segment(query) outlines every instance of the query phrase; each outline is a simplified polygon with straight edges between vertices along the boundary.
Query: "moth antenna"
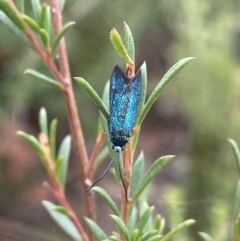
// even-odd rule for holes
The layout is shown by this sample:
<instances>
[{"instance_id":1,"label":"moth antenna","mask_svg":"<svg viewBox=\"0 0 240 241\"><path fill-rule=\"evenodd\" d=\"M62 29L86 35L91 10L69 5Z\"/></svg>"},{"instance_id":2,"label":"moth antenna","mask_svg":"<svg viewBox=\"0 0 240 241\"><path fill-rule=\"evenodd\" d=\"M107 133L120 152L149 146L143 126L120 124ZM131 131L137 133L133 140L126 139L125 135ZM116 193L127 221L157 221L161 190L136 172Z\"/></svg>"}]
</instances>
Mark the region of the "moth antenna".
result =
<instances>
[{"instance_id":1,"label":"moth antenna","mask_svg":"<svg viewBox=\"0 0 240 241\"><path fill-rule=\"evenodd\" d=\"M123 177L121 168L119 158L120 160L120 152L115 153L118 154L117 160L119 172L121 181L123 185L125 191L126 203L127 203L128 198L127 189L125 185L124 178Z\"/></svg>"},{"instance_id":2,"label":"moth antenna","mask_svg":"<svg viewBox=\"0 0 240 241\"><path fill-rule=\"evenodd\" d=\"M116 155L114 155L111 161L107 167L98 179L88 188L87 193L91 190L91 188L95 186L107 173L111 166L114 160L115 156Z\"/></svg>"}]
</instances>

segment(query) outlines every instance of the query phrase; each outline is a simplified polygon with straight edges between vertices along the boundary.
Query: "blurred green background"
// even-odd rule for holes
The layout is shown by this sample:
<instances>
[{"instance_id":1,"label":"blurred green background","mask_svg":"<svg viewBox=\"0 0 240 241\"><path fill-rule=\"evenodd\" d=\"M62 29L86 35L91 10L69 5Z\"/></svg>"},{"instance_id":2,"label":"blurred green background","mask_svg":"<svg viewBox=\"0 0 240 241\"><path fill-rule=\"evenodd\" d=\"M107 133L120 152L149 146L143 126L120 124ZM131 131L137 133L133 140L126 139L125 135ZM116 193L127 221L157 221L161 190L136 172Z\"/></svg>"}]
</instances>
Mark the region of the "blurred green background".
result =
<instances>
[{"instance_id":1,"label":"blurred green background","mask_svg":"<svg viewBox=\"0 0 240 241\"><path fill-rule=\"evenodd\" d=\"M197 231L209 232L216 240L229 240L231 232L232 214L235 192L238 176L233 156L227 138L233 138L239 143L240 94L238 90L240 83L240 17L239 13L240 1L188 0L163 1L155 0L110 1L96 0L66 0L63 22L76 21L76 25L67 35L66 39L72 76L83 76L100 95L111 74L114 64L118 63L124 68L123 62L113 49L109 39L109 33L114 26L122 35L124 20L129 25L135 38L137 68L146 60L148 71L148 95L167 70L181 58L192 56L197 58L179 73L165 90L148 115L142 127L137 153L143 150L149 166L159 156L170 154L177 155L173 162L156 179L150 194L150 204L156 205L156 211L166 218L167 230L188 218L197 219L196 225L177 236L174 240L198 240ZM46 199L55 201L49 187L43 184L48 178L36 154L26 143L16 136L15 132L20 129L34 135L38 134L38 111L43 105L46 109L50 119L57 118L59 122L58 133L58 144L69 132L69 128L62 94L52 86L23 74L25 68L33 68L44 73L49 74L46 68L35 53L16 38L2 23L0 29L0 216L0 222L10 222L7 231L0 228L0 240L12 240L9 233L15 234L16 230L28 230L21 234L24 241L29 237L37 241L33 234L38 231L27 226L32 225L42 229L52 237L60 232L55 226L41 206L41 200ZM80 116L88 149L90 155L96 136L98 111L90 98L77 84L73 82ZM73 149L69 170L67 194L80 217L84 211L81 202L83 194L80 188L78 166ZM99 223L109 234L113 227L104 204L98 199L98 204L102 212ZM120 201L120 197L112 183L112 177L109 173L99 185L106 188L116 201ZM26 12L32 16L30 2L26 1ZM101 167L99 173L108 164L108 159Z\"/></svg>"}]
</instances>

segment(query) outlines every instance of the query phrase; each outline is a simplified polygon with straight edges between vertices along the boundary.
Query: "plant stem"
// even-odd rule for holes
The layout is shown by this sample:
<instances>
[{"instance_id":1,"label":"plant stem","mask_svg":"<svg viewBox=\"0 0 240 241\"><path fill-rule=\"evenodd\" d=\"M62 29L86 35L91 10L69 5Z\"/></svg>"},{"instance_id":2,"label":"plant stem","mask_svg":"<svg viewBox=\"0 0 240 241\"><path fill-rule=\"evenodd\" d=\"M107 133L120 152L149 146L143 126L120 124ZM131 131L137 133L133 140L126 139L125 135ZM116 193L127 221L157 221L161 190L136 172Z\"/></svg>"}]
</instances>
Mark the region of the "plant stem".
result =
<instances>
[{"instance_id":1,"label":"plant stem","mask_svg":"<svg viewBox=\"0 0 240 241\"><path fill-rule=\"evenodd\" d=\"M94 166L97 156L99 153L104 142L105 136L105 135L102 131L98 136L96 140L94 148L92 152L92 154L89 161L88 170L88 176L91 181L92 181L92 180L95 170Z\"/></svg>"},{"instance_id":2,"label":"plant stem","mask_svg":"<svg viewBox=\"0 0 240 241\"><path fill-rule=\"evenodd\" d=\"M32 44L35 50L40 56L46 65L54 75L64 86L64 91L63 91L66 104L71 131L79 160L81 181L83 189L86 194L88 187L87 181L88 159L87 152L83 135L81 127L76 104L72 87L71 79L67 54L65 44L64 38L60 41L59 46L59 54L60 72L54 62L52 57L49 52L42 49L37 39L27 24L25 24L25 33L28 38ZM61 31L62 27L62 17L60 8L58 0L48 0L52 10L53 20L55 32L57 34ZM95 202L93 198L89 195L85 195L84 198L87 211L87 216L93 220L97 219L96 218ZM16 11L20 18L22 17L12 0L7 0Z\"/></svg>"},{"instance_id":3,"label":"plant stem","mask_svg":"<svg viewBox=\"0 0 240 241\"><path fill-rule=\"evenodd\" d=\"M131 143L129 143L124 147L123 156L123 173L124 181L126 188L129 194L130 180L130 179L132 171L132 147ZM122 198L121 205L121 215L123 220L126 225L128 224L129 211L131 203L131 199L127 198L127 202L126 203L125 191L122 185L121 186L121 194ZM125 240L123 235L121 235L121 237L124 241Z\"/></svg>"},{"instance_id":4,"label":"plant stem","mask_svg":"<svg viewBox=\"0 0 240 241\"><path fill-rule=\"evenodd\" d=\"M79 160L80 167L81 181L83 189L86 194L88 187L86 180L88 179L87 175L88 165L88 159L86 147L79 118L78 112L73 91L70 72L69 69L69 64L68 59L65 42L64 38L62 38L59 44L58 49L59 56L60 70L64 78L64 95L68 113L68 117L70 124L71 130L76 148L77 153ZM49 2L51 9L55 33L57 36L62 29L62 16L58 0L49 0ZM93 198L89 195L85 195L85 203L87 210L87 214L89 218L95 220L96 216L95 207L95 202Z\"/></svg>"},{"instance_id":5,"label":"plant stem","mask_svg":"<svg viewBox=\"0 0 240 241\"><path fill-rule=\"evenodd\" d=\"M40 133L39 136L39 140L43 148L45 158L44 161L45 165L54 188L53 188L55 196L61 205L67 209L70 213L69 217L74 224L77 229L82 237L84 241L89 241L89 239L87 235L77 217L71 206L68 202L65 195L64 191L58 179L56 178L55 173L55 167L56 169L55 163L56 163L51 157L51 152L48 138L47 137L44 133Z\"/></svg>"}]
</instances>

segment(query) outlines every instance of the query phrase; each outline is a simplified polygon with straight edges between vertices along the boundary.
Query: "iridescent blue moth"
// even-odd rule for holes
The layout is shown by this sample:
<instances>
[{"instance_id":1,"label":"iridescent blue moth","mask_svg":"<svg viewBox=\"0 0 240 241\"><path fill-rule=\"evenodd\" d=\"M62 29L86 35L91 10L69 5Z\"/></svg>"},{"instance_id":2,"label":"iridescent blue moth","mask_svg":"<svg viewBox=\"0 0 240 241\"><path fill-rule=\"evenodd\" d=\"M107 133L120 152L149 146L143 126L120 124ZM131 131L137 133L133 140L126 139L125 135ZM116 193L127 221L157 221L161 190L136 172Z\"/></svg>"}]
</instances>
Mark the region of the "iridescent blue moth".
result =
<instances>
[{"instance_id":1,"label":"iridescent blue moth","mask_svg":"<svg viewBox=\"0 0 240 241\"><path fill-rule=\"evenodd\" d=\"M117 64L113 70L110 83L110 87L109 100L110 116L108 124L110 139L113 145L113 148L116 154L114 156L108 166L99 178L90 186L89 190L99 181L103 178L108 171L111 166L116 155L121 152L126 144L130 141L131 135L135 122L137 114L137 111L141 93L141 70L138 71L137 74L130 78ZM126 196L127 199L127 191L123 179L121 167L119 161L120 158L117 158L120 177L125 190Z\"/></svg>"}]
</instances>

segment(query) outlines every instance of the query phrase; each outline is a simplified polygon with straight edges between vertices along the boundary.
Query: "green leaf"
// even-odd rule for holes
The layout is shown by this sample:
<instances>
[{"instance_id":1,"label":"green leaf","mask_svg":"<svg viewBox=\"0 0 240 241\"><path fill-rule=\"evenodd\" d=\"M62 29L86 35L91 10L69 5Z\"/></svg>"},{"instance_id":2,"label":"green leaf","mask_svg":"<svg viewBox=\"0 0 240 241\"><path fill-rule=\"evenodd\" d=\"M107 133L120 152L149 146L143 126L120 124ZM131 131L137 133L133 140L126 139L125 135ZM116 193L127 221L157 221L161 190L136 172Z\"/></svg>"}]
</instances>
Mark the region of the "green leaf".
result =
<instances>
[{"instance_id":1,"label":"green leaf","mask_svg":"<svg viewBox=\"0 0 240 241\"><path fill-rule=\"evenodd\" d=\"M75 22L70 22L64 25L64 26L58 35L55 40L52 48L52 51L54 54L56 50L60 41L65 35L68 31L69 30L73 27L74 24L75 26Z\"/></svg>"},{"instance_id":2,"label":"green leaf","mask_svg":"<svg viewBox=\"0 0 240 241\"><path fill-rule=\"evenodd\" d=\"M139 241L144 241L148 239L156 236L157 234L158 236L158 231L156 230L151 230L149 231L144 233L138 240Z\"/></svg>"},{"instance_id":3,"label":"green leaf","mask_svg":"<svg viewBox=\"0 0 240 241\"><path fill-rule=\"evenodd\" d=\"M144 119L146 115L152 106L158 98L162 92L163 90L167 85L180 70L187 65L190 61L194 59L193 57L188 57L190 58L185 58L179 61L173 66L169 69L167 73L166 73L158 84L152 92L146 103L138 120L138 123L136 123L140 126Z\"/></svg>"},{"instance_id":4,"label":"green leaf","mask_svg":"<svg viewBox=\"0 0 240 241\"><path fill-rule=\"evenodd\" d=\"M0 11L0 20L11 32L25 44L28 46L32 46L31 45L28 39L22 31L20 30L19 29L12 21L4 12Z\"/></svg>"},{"instance_id":5,"label":"green leaf","mask_svg":"<svg viewBox=\"0 0 240 241\"><path fill-rule=\"evenodd\" d=\"M41 15L41 7L40 0L31 0L33 11L34 16L37 22L40 23Z\"/></svg>"},{"instance_id":6,"label":"green leaf","mask_svg":"<svg viewBox=\"0 0 240 241\"><path fill-rule=\"evenodd\" d=\"M112 148L112 145L110 141L109 141L110 139L108 127L108 122L105 117L102 113L100 113L100 117L102 125L103 131L104 129L106 145L107 145L111 158L112 157L114 152ZM103 91L102 98L102 100L107 109L108 111L109 109L109 91L110 83L111 82L107 81Z\"/></svg>"},{"instance_id":7,"label":"green leaf","mask_svg":"<svg viewBox=\"0 0 240 241\"><path fill-rule=\"evenodd\" d=\"M202 232L198 232L199 236L205 241L214 241L214 240L209 234Z\"/></svg>"},{"instance_id":8,"label":"green leaf","mask_svg":"<svg viewBox=\"0 0 240 241\"><path fill-rule=\"evenodd\" d=\"M154 222L154 228L152 229L157 230L158 234L160 234L162 229L162 220L161 215L157 214Z\"/></svg>"},{"instance_id":9,"label":"green leaf","mask_svg":"<svg viewBox=\"0 0 240 241\"><path fill-rule=\"evenodd\" d=\"M144 62L141 67L140 70L141 68L141 78L142 76L141 81L142 79L141 86L141 95L140 97L138 109L137 113L137 117L136 124L140 121L137 121L140 119L142 111L144 107L146 98L147 88L147 69L146 62Z\"/></svg>"},{"instance_id":10,"label":"green leaf","mask_svg":"<svg viewBox=\"0 0 240 241\"><path fill-rule=\"evenodd\" d=\"M97 157L94 164L96 169L97 169L98 166L107 158L109 154L108 148L106 145L101 151Z\"/></svg>"},{"instance_id":11,"label":"green leaf","mask_svg":"<svg viewBox=\"0 0 240 241\"><path fill-rule=\"evenodd\" d=\"M92 188L92 191L102 198L108 205L111 209L115 215L120 216L120 213L116 205L112 199L105 190L99 187L96 187L96 186Z\"/></svg>"},{"instance_id":12,"label":"green leaf","mask_svg":"<svg viewBox=\"0 0 240 241\"><path fill-rule=\"evenodd\" d=\"M89 219L85 217L85 220L87 224L91 230L93 234L98 241L101 241L105 239L108 239L107 235L104 232L95 222L90 219Z\"/></svg>"},{"instance_id":13,"label":"green leaf","mask_svg":"<svg viewBox=\"0 0 240 241\"><path fill-rule=\"evenodd\" d=\"M99 96L92 87L87 81L80 77L74 77L74 78L81 87L90 95L93 100L95 104L102 113L107 120L109 119L109 113L106 107L103 102Z\"/></svg>"},{"instance_id":14,"label":"green leaf","mask_svg":"<svg viewBox=\"0 0 240 241\"><path fill-rule=\"evenodd\" d=\"M119 233L118 233L114 231L113 231L111 236L110 237L111 240L118 241L122 241L121 237L120 237Z\"/></svg>"},{"instance_id":15,"label":"green leaf","mask_svg":"<svg viewBox=\"0 0 240 241\"><path fill-rule=\"evenodd\" d=\"M143 107L144 107L146 97L147 87L147 69L145 61L140 68L141 70L141 91L140 98L137 110L137 117L134 124L137 128L138 131L133 140L133 150L135 150L137 145L139 134L140 129L138 125L138 121L141 115Z\"/></svg>"},{"instance_id":16,"label":"green leaf","mask_svg":"<svg viewBox=\"0 0 240 241\"><path fill-rule=\"evenodd\" d=\"M61 184L64 189L66 181L67 175L68 165L70 153L71 143L71 137L72 136L68 135L63 140L60 146L58 154L58 160L61 156L63 158L61 167L59 172L59 176L58 177Z\"/></svg>"},{"instance_id":17,"label":"green leaf","mask_svg":"<svg viewBox=\"0 0 240 241\"><path fill-rule=\"evenodd\" d=\"M65 4L65 0L60 0L60 7L62 11L63 9Z\"/></svg>"},{"instance_id":18,"label":"green leaf","mask_svg":"<svg viewBox=\"0 0 240 241\"><path fill-rule=\"evenodd\" d=\"M126 62L130 62L133 63L133 61L128 54L128 53L123 43L119 34L115 28L110 32L110 38L113 45L118 54L124 59L125 59Z\"/></svg>"},{"instance_id":19,"label":"green leaf","mask_svg":"<svg viewBox=\"0 0 240 241\"><path fill-rule=\"evenodd\" d=\"M128 196L132 197L135 190L137 190L140 184L140 181L138 180L141 180L143 176L144 166L144 155L142 151L134 164L132 172L130 188L130 195Z\"/></svg>"},{"instance_id":20,"label":"green leaf","mask_svg":"<svg viewBox=\"0 0 240 241\"><path fill-rule=\"evenodd\" d=\"M144 229L146 225L149 221L151 219L151 215L154 209L153 205L152 207L147 208L146 210L141 216L137 224L136 228L140 230L140 233L144 233L150 230L146 230Z\"/></svg>"},{"instance_id":21,"label":"green leaf","mask_svg":"<svg viewBox=\"0 0 240 241\"><path fill-rule=\"evenodd\" d=\"M139 198L139 202L147 202L148 200L150 190L151 186L152 183L150 182L144 189L140 195Z\"/></svg>"},{"instance_id":22,"label":"green leaf","mask_svg":"<svg viewBox=\"0 0 240 241\"><path fill-rule=\"evenodd\" d=\"M45 48L45 49L49 49L49 36L45 29L41 28L39 32L43 45Z\"/></svg>"},{"instance_id":23,"label":"green leaf","mask_svg":"<svg viewBox=\"0 0 240 241\"><path fill-rule=\"evenodd\" d=\"M17 7L21 13L24 13L24 2L26 1L22 0L17 0L19 1L15 1L17 2L15 3Z\"/></svg>"},{"instance_id":24,"label":"green leaf","mask_svg":"<svg viewBox=\"0 0 240 241\"><path fill-rule=\"evenodd\" d=\"M30 27L32 29L37 33L41 32L40 31L40 27L37 22L28 16L26 15L22 15L23 19Z\"/></svg>"},{"instance_id":25,"label":"green leaf","mask_svg":"<svg viewBox=\"0 0 240 241\"><path fill-rule=\"evenodd\" d=\"M161 224L161 228L160 226L159 234L162 234L163 230L164 230L166 223L165 219L163 218L162 217Z\"/></svg>"},{"instance_id":26,"label":"green leaf","mask_svg":"<svg viewBox=\"0 0 240 241\"><path fill-rule=\"evenodd\" d=\"M48 36L48 38L50 37L51 29L51 17L50 6L46 3L45 2L42 6L41 12L40 27L45 30Z\"/></svg>"},{"instance_id":27,"label":"green leaf","mask_svg":"<svg viewBox=\"0 0 240 241\"><path fill-rule=\"evenodd\" d=\"M42 204L49 214L53 219L62 229L64 231L72 238L76 241L82 241L82 239L75 226L69 218L68 216L62 213L55 209L59 206L57 206L52 203L48 201L42 201Z\"/></svg>"},{"instance_id":28,"label":"green leaf","mask_svg":"<svg viewBox=\"0 0 240 241\"><path fill-rule=\"evenodd\" d=\"M63 90L63 88L62 84L61 84L57 81L37 71L32 69L29 69L25 70L24 74L28 74L35 77L39 79L41 79L53 85L59 89Z\"/></svg>"},{"instance_id":29,"label":"green leaf","mask_svg":"<svg viewBox=\"0 0 240 241\"><path fill-rule=\"evenodd\" d=\"M134 193L132 199L133 202L136 201L136 200L143 191L144 189L155 177L162 169L165 166L175 157L173 156L165 156L156 160L149 169L143 178L141 183L137 190Z\"/></svg>"},{"instance_id":30,"label":"green leaf","mask_svg":"<svg viewBox=\"0 0 240 241\"><path fill-rule=\"evenodd\" d=\"M126 226L123 221L119 216L111 215L110 215L113 220L119 229L120 231L123 235L127 241L130 241L130 235Z\"/></svg>"},{"instance_id":31,"label":"green leaf","mask_svg":"<svg viewBox=\"0 0 240 241\"><path fill-rule=\"evenodd\" d=\"M56 206L52 209L60 213L66 215L64 216L70 217L70 211L64 207L62 206Z\"/></svg>"},{"instance_id":32,"label":"green leaf","mask_svg":"<svg viewBox=\"0 0 240 241\"><path fill-rule=\"evenodd\" d=\"M49 140L50 144L51 156L54 161L56 157L56 140L57 124L57 119L56 119L52 120L52 121L50 125L50 135Z\"/></svg>"},{"instance_id":33,"label":"green leaf","mask_svg":"<svg viewBox=\"0 0 240 241\"><path fill-rule=\"evenodd\" d=\"M19 135L21 137L33 146L33 147L37 152L41 160L44 160L45 156L44 157L44 152L41 145L38 141L34 136L30 135L27 134L22 131L17 131L17 135Z\"/></svg>"},{"instance_id":34,"label":"green leaf","mask_svg":"<svg viewBox=\"0 0 240 241\"><path fill-rule=\"evenodd\" d=\"M147 221L143 229L143 233L147 232L151 230L153 225L153 219L151 215L150 216ZM150 208L147 202L145 201L140 204L141 206L140 215L142 215Z\"/></svg>"},{"instance_id":35,"label":"green leaf","mask_svg":"<svg viewBox=\"0 0 240 241\"><path fill-rule=\"evenodd\" d=\"M237 218L237 220L235 222L235 238L234 236L235 239L233 240L239 240L240 238L240 214Z\"/></svg>"},{"instance_id":36,"label":"green leaf","mask_svg":"<svg viewBox=\"0 0 240 241\"><path fill-rule=\"evenodd\" d=\"M162 238L161 241L165 241L169 240L175 235L179 232L186 228L186 227L190 227L189 226L194 224L196 221L192 219L190 219L186 221L178 225L178 226L173 229Z\"/></svg>"},{"instance_id":37,"label":"green leaf","mask_svg":"<svg viewBox=\"0 0 240 241\"><path fill-rule=\"evenodd\" d=\"M232 240L235 240L236 238L237 233L238 235L238 225L240 224L237 224L238 217L240 213L240 201L239 203L240 197L240 180L238 180L236 191L235 198L235 202L233 212L233 219L232 223L234 224L233 227L233 232L232 236L233 234Z\"/></svg>"},{"instance_id":38,"label":"green leaf","mask_svg":"<svg viewBox=\"0 0 240 241\"><path fill-rule=\"evenodd\" d=\"M129 27L126 23L125 21L124 23L124 27L125 43L125 47L128 54L134 63L135 59L135 51L134 40L132 34L132 33Z\"/></svg>"},{"instance_id":39,"label":"green leaf","mask_svg":"<svg viewBox=\"0 0 240 241\"><path fill-rule=\"evenodd\" d=\"M238 171L239 176L240 174L240 153L239 148L237 142L232 139L228 139L228 140L231 145L234 155Z\"/></svg>"},{"instance_id":40,"label":"green leaf","mask_svg":"<svg viewBox=\"0 0 240 241\"><path fill-rule=\"evenodd\" d=\"M130 233L132 233L136 226L137 221L138 213L136 206L134 205L132 208L128 222L128 229Z\"/></svg>"},{"instance_id":41,"label":"green leaf","mask_svg":"<svg viewBox=\"0 0 240 241\"><path fill-rule=\"evenodd\" d=\"M61 157L58 157L56 161L55 172L55 177L59 180L60 180L62 167L63 163L63 161L64 157L60 156Z\"/></svg>"},{"instance_id":42,"label":"green leaf","mask_svg":"<svg viewBox=\"0 0 240 241\"><path fill-rule=\"evenodd\" d=\"M159 241L160 239L163 240L161 239L162 235L156 235L154 236L149 238L144 241Z\"/></svg>"},{"instance_id":43,"label":"green leaf","mask_svg":"<svg viewBox=\"0 0 240 241\"><path fill-rule=\"evenodd\" d=\"M23 31L25 31L25 28L23 20L20 18L17 12L17 11L14 10L6 0L1 0L0 3L0 10L2 10L7 16L15 25L19 29Z\"/></svg>"},{"instance_id":44,"label":"green leaf","mask_svg":"<svg viewBox=\"0 0 240 241\"><path fill-rule=\"evenodd\" d=\"M45 108L42 107L39 112L39 124L41 132L45 134L48 139L48 127L47 114Z\"/></svg>"},{"instance_id":45,"label":"green leaf","mask_svg":"<svg viewBox=\"0 0 240 241\"><path fill-rule=\"evenodd\" d=\"M134 229L131 235L131 241L137 241L140 231L141 230L135 229Z\"/></svg>"},{"instance_id":46,"label":"green leaf","mask_svg":"<svg viewBox=\"0 0 240 241\"><path fill-rule=\"evenodd\" d=\"M104 88L102 96L102 100L107 109L108 111L109 109L109 93L110 85L110 81L107 81Z\"/></svg>"}]
</instances>

